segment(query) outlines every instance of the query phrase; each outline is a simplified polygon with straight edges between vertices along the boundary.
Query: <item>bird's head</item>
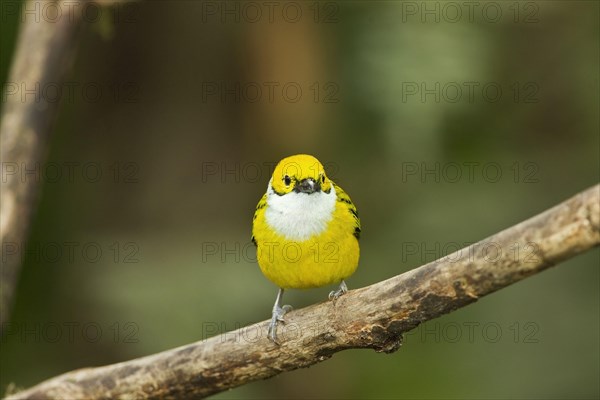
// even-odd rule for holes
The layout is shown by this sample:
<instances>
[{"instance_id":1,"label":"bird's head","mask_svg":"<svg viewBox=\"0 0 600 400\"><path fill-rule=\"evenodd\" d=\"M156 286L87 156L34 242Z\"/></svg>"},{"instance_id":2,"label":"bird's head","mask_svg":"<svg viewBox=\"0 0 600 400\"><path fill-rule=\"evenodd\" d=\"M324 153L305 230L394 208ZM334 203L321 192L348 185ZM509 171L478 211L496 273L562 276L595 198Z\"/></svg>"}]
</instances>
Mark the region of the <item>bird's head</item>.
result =
<instances>
[{"instance_id":1,"label":"bird's head","mask_svg":"<svg viewBox=\"0 0 600 400\"><path fill-rule=\"evenodd\" d=\"M313 156L304 154L300 154L285 158L278 163L274 170L271 182L272 190L279 195L284 195L292 192L310 194L321 192L329 193L331 187L331 183L325 173L323 165Z\"/></svg>"}]
</instances>

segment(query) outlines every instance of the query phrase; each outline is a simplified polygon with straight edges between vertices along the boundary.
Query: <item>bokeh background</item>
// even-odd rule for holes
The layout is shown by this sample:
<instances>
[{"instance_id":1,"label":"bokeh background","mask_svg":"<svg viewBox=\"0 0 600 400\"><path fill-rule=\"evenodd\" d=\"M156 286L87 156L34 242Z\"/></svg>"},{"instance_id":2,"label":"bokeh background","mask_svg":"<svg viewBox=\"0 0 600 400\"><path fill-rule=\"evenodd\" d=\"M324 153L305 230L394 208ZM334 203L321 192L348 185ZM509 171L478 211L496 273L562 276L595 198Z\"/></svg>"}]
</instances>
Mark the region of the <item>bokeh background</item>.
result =
<instances>
[{"instance_id":1,"label":"bokeh background","mask_svg":"<svg viewBox=\"0 0 600 400\"><path fill-rule=\"evenodd\" d=\"M476 2L472 9L460 2L228 2L152 1L114 5L90 15L80 34L80 50L68 79L73 90L65 89L46 164L40 166L43 188L28 242L21 244L24 262L10 327L0 342L0 391L11 383L23 388L68 370L122 361L178 346L268 318L277 288L260 274L249 242L253 212L277 160L302 151L317 156L357 205L363 225L361 266L348 283L351 288L365 286L411 269L517 223L599 182L599 3L590 1ZM391 355L355 350L342 352L322 364L237 388L214 398L599 398L599 253L596 249L408 333L401 351ZM3 14L1 76L5 84L18 28L18 15ZM297 308L326 299L329 288L286 293L286 300Z\"/></svg>"}]
</instances>

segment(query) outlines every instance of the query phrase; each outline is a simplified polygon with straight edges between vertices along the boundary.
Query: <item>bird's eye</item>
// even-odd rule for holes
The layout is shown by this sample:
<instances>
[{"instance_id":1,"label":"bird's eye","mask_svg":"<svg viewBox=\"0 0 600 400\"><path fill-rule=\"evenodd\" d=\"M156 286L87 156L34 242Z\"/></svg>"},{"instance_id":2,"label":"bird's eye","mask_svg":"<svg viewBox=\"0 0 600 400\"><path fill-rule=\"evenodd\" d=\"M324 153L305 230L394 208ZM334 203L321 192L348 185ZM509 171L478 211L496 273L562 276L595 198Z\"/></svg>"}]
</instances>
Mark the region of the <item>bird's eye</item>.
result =
<instances>
[{"instance_id":1,"label":"bird's eye","mask_svg":"<svg viewBox=\"0 0 600 400\"><path fill-rule=\"evenodd\" d=\"M291 183L291 179L287 174L283 179L284 182L286 186L289 186Z\"/></svg>"},{"instance_id":2,"label":"bird's eye","mask_svg":"<svg viewBox=\"0 0 600 400\"><path fill-rule=\"evenodd\" d=\"M325 175L322 175L322 183L325 183L326 177L325 179Z\"/></svg>"}]
</instances>

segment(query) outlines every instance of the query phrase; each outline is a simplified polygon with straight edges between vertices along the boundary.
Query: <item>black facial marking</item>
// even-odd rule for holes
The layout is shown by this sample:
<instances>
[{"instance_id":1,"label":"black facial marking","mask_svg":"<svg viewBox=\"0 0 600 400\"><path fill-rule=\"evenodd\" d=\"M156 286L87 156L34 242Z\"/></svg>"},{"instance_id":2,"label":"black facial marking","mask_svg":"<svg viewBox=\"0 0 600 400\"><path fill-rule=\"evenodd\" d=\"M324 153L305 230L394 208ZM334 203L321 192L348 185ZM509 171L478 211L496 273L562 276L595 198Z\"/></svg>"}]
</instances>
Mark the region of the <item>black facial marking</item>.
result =
<instances>
[{"instance_id":1,"label":"black facial marking","mask_svg":"<svg viewBox=\"0 0 600 400\"><path fill-rule=\"evenodd\" d=\"M320 181L316 181L312 178L308 178L300 181L296 183L294 190L297 193L305 193L310 194L320 192L321 188Z\"/></svg>"}]
</instances>

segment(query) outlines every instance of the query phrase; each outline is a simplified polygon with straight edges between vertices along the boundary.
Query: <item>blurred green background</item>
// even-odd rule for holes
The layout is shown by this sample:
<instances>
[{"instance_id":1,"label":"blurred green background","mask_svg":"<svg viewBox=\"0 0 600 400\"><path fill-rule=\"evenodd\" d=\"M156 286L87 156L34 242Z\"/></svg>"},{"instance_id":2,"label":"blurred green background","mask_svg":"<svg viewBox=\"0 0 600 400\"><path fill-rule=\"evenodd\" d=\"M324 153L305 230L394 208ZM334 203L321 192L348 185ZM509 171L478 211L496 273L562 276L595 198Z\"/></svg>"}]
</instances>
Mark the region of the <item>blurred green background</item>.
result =
<instances>
[{"instance_id":1,"label":"blurred green background","mask_svg":"<svg viewBox=\"0 0 600 400\"><path fill-rule=\"evenodd\" d=\"M599 3L590 1L476 2L472 9L460 2L228 2L157 1L113 5L90 17L80 34L80 50L68 79L73 90L65 90L46 163L40 166L44 185L29 239L21 245L24 263L11 322L0 344L1 391L11 382L22 388L71 369L117 362L161 351L268 318L277 288L260 274L249 241L254 207L265 190L274 163L286 155L304 152L317 156L357 205L363 225L360 267L348 283L351 288L362 287L406 271L522 221L599 181ZM222 393L215 398L599 398L599 250L595 249L410 332L399 352L390 355L354 350L342 352L324 363ZM3 11L1 78L6 83L19 16ZM331 287L286 293L286 301L297 308L324 300Z\"/></svg>"}]
</instances>

